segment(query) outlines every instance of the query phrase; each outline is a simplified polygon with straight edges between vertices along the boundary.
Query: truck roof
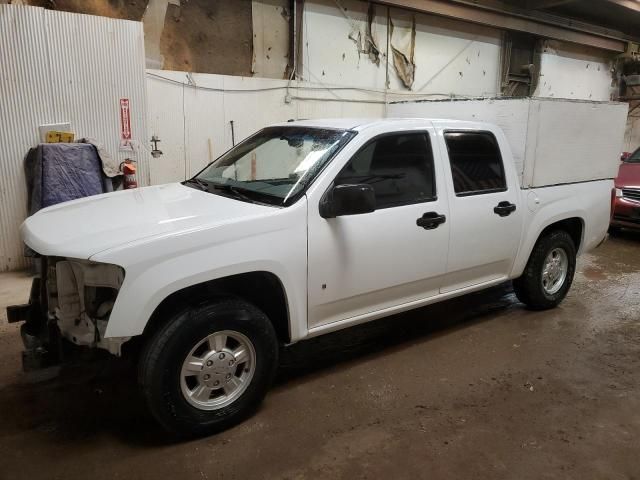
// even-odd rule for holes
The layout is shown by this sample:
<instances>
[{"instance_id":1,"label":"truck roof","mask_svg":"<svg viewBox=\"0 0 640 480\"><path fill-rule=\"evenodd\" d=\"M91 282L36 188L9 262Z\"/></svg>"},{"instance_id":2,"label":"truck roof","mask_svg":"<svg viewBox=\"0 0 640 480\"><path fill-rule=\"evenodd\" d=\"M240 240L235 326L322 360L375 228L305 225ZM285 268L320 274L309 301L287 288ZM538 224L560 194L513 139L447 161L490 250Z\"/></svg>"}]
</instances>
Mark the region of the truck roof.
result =
<instances>
[{"instance_id":1,"label":"truck roof","mask_svg":"<svg viewBox=\"0 0 640 480\"><path fill-rule=\"evenodd\" d=\"M453 126L473 128L480 128L484 125L489 125L482 122L467 121L436 118L387 118L383 119L367 118L335 118L333 119L324 119L302 120L290 121L277 124L277 126L302 126L320 128L327 128L351 130L361 131L374 126L383 126L387 125L391 128L396 128L400 126L421 124L420 123L430 124L430 122L445 122Z\"/></svg>"}]
</instances>

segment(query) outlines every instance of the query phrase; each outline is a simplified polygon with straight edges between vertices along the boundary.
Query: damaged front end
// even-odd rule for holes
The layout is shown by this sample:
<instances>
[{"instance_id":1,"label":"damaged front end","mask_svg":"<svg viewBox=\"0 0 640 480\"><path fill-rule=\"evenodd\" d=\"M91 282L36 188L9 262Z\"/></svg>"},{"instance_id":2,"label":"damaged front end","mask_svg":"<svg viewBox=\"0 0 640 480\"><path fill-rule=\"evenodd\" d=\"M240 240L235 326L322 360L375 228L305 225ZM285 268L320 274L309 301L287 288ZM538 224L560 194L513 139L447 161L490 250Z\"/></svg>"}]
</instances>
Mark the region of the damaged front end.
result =
<instances>
[{"instance_id":1,"label":"damaged front end","mask_svg":"<svg viewBox=\"0 0 640 480\"><path fill-rule=\"evenodd\" d=\"M130 338L104 338L109 318L125 275L124 269L116 265L92 262L85 260L57 257L41 257L41 275L33 280L29 304L7 307L8 322L24 322L20 330L25 348L23 355L23 370L32 370L49 366L61 362L64 358L65 340L78 346L104 349L115 355L120 355L122 345Z\"/></svg>"}]
</instances>

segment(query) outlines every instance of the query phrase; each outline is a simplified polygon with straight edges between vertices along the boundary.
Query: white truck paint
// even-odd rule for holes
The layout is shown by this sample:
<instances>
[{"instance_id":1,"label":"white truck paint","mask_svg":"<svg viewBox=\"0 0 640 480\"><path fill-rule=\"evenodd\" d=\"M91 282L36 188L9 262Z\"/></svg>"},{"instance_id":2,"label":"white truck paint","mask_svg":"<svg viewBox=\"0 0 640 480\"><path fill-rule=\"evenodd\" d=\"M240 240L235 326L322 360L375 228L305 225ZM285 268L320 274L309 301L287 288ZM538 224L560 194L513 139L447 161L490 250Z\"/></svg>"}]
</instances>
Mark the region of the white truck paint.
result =
<instances>
[{"instance_id":1,"label":"white truck paint","mask_svg":"<svg viewBox=\"0 0 640 480\"><path fill-rule=\"evenodd\" d=\"M236 274L257 271L268 271L278 278L286 294L290 342L299 340L495 285L521 275L536 241L547 226L567 218L579 218L582 225L580 252L588 251L604 240L608 228L613 181L608 176L572 184L522 189L507 139L501 129L491 124L450 120L407 119L371 121L302 121L282 125L349 129L358 132L319 175L296 204L282 208L251 203L206 192L176 183L96 196L44 209L26 220L21 229L25 243L42 255L86 260L123 267L125 276L107 323L105 338L125 339L142 334L155 308L171 294L193 285ZM326 219L319 215L319 203L338 173L353 155L372 138L391 132L427 132L432 142L437 198L430 202L380 209L367 214ZM501 151L507 183L506 191L470 196L455 196L443 132L450 130L487 131L495 135ZM416 219L431 209L445 215L448 221L432 231L416 227ZM501 200L517 205L514 214L502 218L492 211ZM603 160L592 168L599 175L602 170Z\"/></svg>"},{"instance_id":2,"label":"white truck paint","mask_svg":"<svg viewBox=\"0 0 640 480\"><path fill-rule=\"evenodd\" d=\"M516 296L530 308L545 309L559 305L571 286L577 254L593 248L605 239L610 217L613 179L606 177L611 159L603 158L579 172L585 181L523 189L506 135L494 124L451 120L401 119L370 121L355 120L290 122L262 129L185 182L95 196L44 209L26 220L21 228L25 243L42 255L42 279L35 279L29 305L8 307L9 321L25 321L21 330L27 350L22 359L27 370L62 358L68 343L55 341L59 335L77 345L105 349L116 355L127 354L142 346L137 360L142 393L152 414L166 429L181 434L207 434L224 429L246 417L262 400L276 371L279 343L290 343L492 286L513 278ZM536 171L546 160L525 155L523 171ZM581 139L589 145L601 141L596 137Z\"/></svg>"},{"instance_id":3,"label":"white truck paint","mask_svg":"<svg viewBox=\"0 0 640 480\"><path fill-rule=\"evenodd\" d=\"M515 167L524 188L588 181L594 179L613 178L617 175L629 104L614 102L602 102L553 98L496 98L492 99L468 99L399 102L389 105L387 113L390 117L407 118L442 118L493 123L502 129L511 148Z\"/></svg>"}]
</instances>

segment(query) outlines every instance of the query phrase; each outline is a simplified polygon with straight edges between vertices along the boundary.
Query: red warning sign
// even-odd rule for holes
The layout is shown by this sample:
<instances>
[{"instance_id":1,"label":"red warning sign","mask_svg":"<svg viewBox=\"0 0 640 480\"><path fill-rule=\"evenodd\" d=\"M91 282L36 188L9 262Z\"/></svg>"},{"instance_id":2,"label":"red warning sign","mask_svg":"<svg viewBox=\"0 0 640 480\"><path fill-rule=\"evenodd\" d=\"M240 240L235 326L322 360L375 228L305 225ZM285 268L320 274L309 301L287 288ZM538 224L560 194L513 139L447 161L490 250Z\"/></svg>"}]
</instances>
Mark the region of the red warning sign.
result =
<instances>
[{"instance_id":1,"label":"red warning sign","mask_svg":"<svg viewBox=\"0 0 640 480\"><path fill-rule=\"evenodd\" d=\"M129 99L121 98L120 101L121 130L121 140L131 140L131 131L130 114L130 110Z\"/></svg>"}]
</instances>

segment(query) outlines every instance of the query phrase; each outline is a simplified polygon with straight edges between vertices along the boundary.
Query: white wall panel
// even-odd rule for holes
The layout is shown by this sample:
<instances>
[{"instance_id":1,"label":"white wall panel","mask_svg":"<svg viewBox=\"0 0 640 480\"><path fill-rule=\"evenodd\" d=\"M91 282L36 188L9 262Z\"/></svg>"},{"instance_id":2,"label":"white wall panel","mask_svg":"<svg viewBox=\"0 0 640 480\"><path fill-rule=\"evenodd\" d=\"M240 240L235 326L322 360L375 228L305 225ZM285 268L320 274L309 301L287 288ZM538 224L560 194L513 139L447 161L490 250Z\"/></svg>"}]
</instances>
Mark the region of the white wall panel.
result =
<instances>
[{"instance_id":1,"label":"white wall panel","mask_svg":"<svg viewBox=\"0 0 640 480\"><path fill-rule=\"evenodd\" d=\"M383 89L385 85L386 71L385 58L381 54L379 65L372 63L366 54L359 53L355 42L348 35L353 31L365 31L368 3L357 0L340 0L345 10L341 10L334 0L313 0L305 3L303 17L303 31L302 54L303 72L298 72L307 81L338 85L345 85ZM381 52L385 54L387 33L386 22L386 7L376 6L376 15L372 30L372 34Z\"/></svg>"},{"instance_id":2,"label":"white wall panel","mask_svg":"<svg viewBox=\"0 0 640 480\"><path fill-rule=\"evenodd\" d=\"M154 81L147 81L149 138L154 134L159 137L158 149L164 153L157 158L150 158L150 184L161 184L171 182L175 178L185 177L185 150L186 146L185 137L184 100L185 90L183 86L166 82ZM166 71L164 76L179 81L184 77L183 73ZM172 128L164 128L169 124Z\"/></svg>"},{"instance_id":3,"label":"white wall panel","mask_svg":"<svg viewBox=\"0 0 640 480\"><path fill-rule=\"evenodd\" d=\"M287 80L238 77L209 74L193 74L189 76L185 73L156 70L148 70L148 97L150 125L150 134L158 135L161 139L160 148L164 153L160 158L151 159L151 183L156 184L183 180L197 172L232 146L230 121L234 122L235 139L237 143L265 126L291 119L333 117L365 117L380 118L384 115L383 94L350 90L328 90L321 85L304 82L292 82L287 102Z\"/></svg>"},{"instance_id":4,"label":"white wall panel","mask_svg":"<svg viewBox=\"0 0 640 480\"><path fill-rule=\"evenodd\" d=\"M413 91L428 94L435 94L467 96L497 96L499 88L501 32L496 29L425 14L416 14L415 62L416 67ZM405 10L391 9L391 17L395 26L395 30L410 29L413 13ZM393 72L390 76L390 89L395 90L406 90L397 75Z\"/></svg>"},{"instance_id":5,"label":"white wall panel","mask_svg":"<svg viewBox=\"0 0 640 480\"><path fill-rule=\"evenodd\" d=\"M252 0L253 51L252 71L256 76L280 79L284 78L288 60L289 38L289 25L288 18L289 0Z\"/></svg>"},{"instance_id":6,"label":"white wall panel","mask_svg":"<svg viewBox=\"0 0 640 480\"><path fill-rule=\"evenodd\" d=\"M607 101L611 99L612 86L611 65L612 55L608 53L591 48L554 41L547 41L542 52L540 77L535 96L602 101Z\"/></svg>"},{"instance_id":7,"label":"white wall panel","mask_svg":"<svg viewBox=\"0 0 640 480\"><path fill-rule=\"evenodd\" d=\"M416 70L412 91L428 94L450 94L474 96L494 96L498 93L500 60L500 30L493 29L459 21L392 8L390 14L394 27L393 39L410 37L413 15L416 21L415 58ZM366 54L359 53L356 44L349 36L353 31L365 31L368 4L357 0L339 0L344 9L340 9L334 0L316 0L305 3L303 30L304 36L302 58L304 66L302 75L305 80L330 84L355 86L377 89L385 89L387 41L387 7L376 5L376 15L372 24L372 35L381 52L379 65L375 65ZM391 91L408 91L397 76L392 61L389 66L389 87Z\"/></svg>"},{"instance_id":8,"label":"white wall panel","mask_svg":"<svg viewBox=\"0 0 640 480\"><path fill-rule=\"evenodd\" d=\"M0 163L2 170L0 189L0 271L28 266L18 232L19 226L26 216L26 190L23 169L23 161L28 149L39 144L38 126L47 123L69 122L77 137L93 137L104 144L111 155L121 160L131 156L139 161L139 183L148 183L148 154L143 147L136 153L120 152L119 98L128 98L130 102L133 140L147 147L143 30L141 23L13 5L0 5L0 143Z\"/></svg>"}]
</instances>

